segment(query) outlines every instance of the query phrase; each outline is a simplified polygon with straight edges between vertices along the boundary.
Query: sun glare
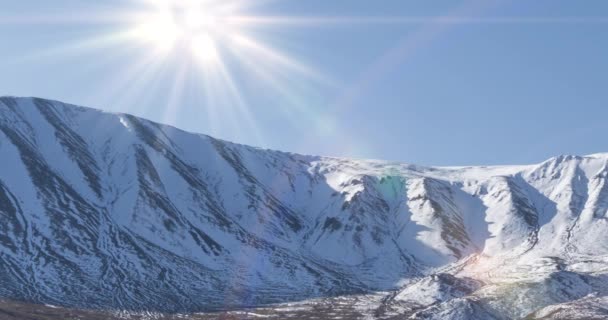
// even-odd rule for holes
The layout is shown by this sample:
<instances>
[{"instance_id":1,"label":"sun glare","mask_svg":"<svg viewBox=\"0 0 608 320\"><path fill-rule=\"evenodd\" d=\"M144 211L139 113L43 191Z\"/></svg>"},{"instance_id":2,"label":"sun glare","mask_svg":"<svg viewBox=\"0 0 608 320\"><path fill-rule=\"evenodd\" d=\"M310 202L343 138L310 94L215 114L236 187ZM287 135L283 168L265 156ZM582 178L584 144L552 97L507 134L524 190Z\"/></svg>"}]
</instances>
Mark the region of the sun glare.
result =
<instances>
[{"instance_id":1,"label":"sun glare","mask_svg":"<svg viewBox=\"0 0 608 320\"><path fill-rule=\"evenodd\" d=\"M166 1L164 2L156 2L153 12L143 15L135 29L135 34L144 42L152 44L156 47L165 50L170 50L178 47L187 49L194 59L204 64L210 64L216 62L219 58L218 39L231 34L227 25L223 25L216 12L217 8L208 1Z\"/></svg>"},{"instance_id":2,"label":"sun glare","mask_svg":"<svg viewBox=\"0 0 608 320\"><path fill-rule=\"evenodd\" d=\"M201 62L206 64L216 62L219 57L217 48L216 44L214 40L210 35L204 33L194 36L190 41L190 47L195 57Z\"/></svg>"},{"instance_id":3,"label":"sun glare","mask_svg":"<svg viewBox=\"0 0 608 320\"><path fill-rule=\"evenodd\" d=\"M112 92L120 92L124 100L145 99L145 92L168 78L170 86L166 117L176 117L177 111L186 97L203 101L209 119L218 119L220 114L230 114L235 117L230 121L209 121L216 124L230 127L233 132L246 132L261 144L264 139L256 125L255 116L247 102L244 91L263 86L285 102L280 105L281 111L294 121L301 115L314 116L299 97L316 85L333 86L335 82L288 53L277 49L281 44L270 42L281 40L270 33L290 24L291 18L283 16L259 16L248 14L252 7L264 5L268 1L240 0L129 0L134 2L133 9L120 16L122 23L126 22L126 28L112 36L125 52L137 52L136 61L109 85ZM252 78L260 81L249 82ZM297 81L299 85L291 85Z\"/></svg>"},{"instance_id":4,"label":"sun glare","mask_svg":"<svg viewBox=\"0 0 608 320\"><path fill-rule=\"evenodd\" d=\"M172 48L180 36L180 30L176 24L173 17L169 11L159 11L146 17L134 30L136 36L140 38L143 42L151 43L160 48L164 49L168 49Z\"/></svg>"}]
</instances>

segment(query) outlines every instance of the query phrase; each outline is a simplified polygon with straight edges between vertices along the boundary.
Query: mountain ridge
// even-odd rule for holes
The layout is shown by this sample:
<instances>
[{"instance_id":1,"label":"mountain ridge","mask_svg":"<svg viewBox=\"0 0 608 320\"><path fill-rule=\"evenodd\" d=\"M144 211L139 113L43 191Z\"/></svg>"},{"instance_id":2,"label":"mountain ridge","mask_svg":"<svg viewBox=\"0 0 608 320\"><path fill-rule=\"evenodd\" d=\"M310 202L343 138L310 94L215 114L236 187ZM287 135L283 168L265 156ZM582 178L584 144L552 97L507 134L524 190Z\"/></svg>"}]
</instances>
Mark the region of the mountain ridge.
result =
<instances>
[{"instance_id":1,"label":"mountain ridge","mask_svg":"<svg viewBox=\"0 0 608 320\"><path fill-rule=\"evenodd\" d=\"M426 168L434 168L457 169L476 167L492 168L493 167L514 167L531 166L535 164L475 164L453 165L428 165L398 160L389 160L378 158L364 158L345 156L323 155L289 151L268 147L264 147L246 144L231 140L219 138L207 133L185 130L176 125L168 124L156 120L152 120L145 117L124 112L111 111L96 107L91 107L65 102L55 99L49 99L33 96L0 95L0 99L32 100L37 99L81 109L88 110L108 115L121 116L130 116L145 120L145 121L172 128L188 134L199 135L235 145L267 151L278 152L304 157L333 159L340 160L366 161L373 162L381 162L387 164L393 164L408 165ZM545 159L541 162L549 161L555 158L566 157L608 157L608 152L595 152L588 154L559 154Z\"/></svg>"},{"instance_id":2,"label":"mountain ridge","mask_svg":"<svg viewBox=\"0 0 608 320\"><path fill-rule=\"evenodd\" d=\"M0 297L77 308L193 312L387 292L387 298L375 306L386 314L461 319L463 310L474 310L467 317L521 318L543 307L597 299L582 299L589 294L601 296L608 292L603 280L608 254L608 234L608 154L553 157L539 164L514 166L429 167L388 161L309 156L237 144L120 113L112 113L36 98L1 97L0 102L0 220ZM505 289L516 284L522 288L516 291L531 301L515 307L516 296ZM421 282L437 291L429 296L417 289Z\"/></svg>"}]
</instances>

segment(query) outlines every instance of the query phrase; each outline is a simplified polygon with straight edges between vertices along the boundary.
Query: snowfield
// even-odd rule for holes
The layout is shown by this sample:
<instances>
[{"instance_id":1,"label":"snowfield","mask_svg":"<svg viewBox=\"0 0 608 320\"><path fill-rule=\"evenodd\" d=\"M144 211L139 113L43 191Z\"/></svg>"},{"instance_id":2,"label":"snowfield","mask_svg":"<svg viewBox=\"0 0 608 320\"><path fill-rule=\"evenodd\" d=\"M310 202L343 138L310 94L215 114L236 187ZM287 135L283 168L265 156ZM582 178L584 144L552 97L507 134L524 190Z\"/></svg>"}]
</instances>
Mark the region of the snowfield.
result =
<instances>
[{"instance_id":1,"label":"snowfield","mask_svg":"<svg viewBox=\"0 0 608 320\"><path fill-rule=\"evenodd\" d=\"M427 167L401 163L308 156L248 147L185 131L124 114L113 114L42 99L5 97L0 99L0 299L50 305L47 310L64 308L114 311L127 318L131 315L180 313L193 319L208 319L203 313L230 311L235 318L276 318L371 319L608 319L608 153L583 156L559 156L535 165L479 167Z\"/></svg>"}]
</instances>

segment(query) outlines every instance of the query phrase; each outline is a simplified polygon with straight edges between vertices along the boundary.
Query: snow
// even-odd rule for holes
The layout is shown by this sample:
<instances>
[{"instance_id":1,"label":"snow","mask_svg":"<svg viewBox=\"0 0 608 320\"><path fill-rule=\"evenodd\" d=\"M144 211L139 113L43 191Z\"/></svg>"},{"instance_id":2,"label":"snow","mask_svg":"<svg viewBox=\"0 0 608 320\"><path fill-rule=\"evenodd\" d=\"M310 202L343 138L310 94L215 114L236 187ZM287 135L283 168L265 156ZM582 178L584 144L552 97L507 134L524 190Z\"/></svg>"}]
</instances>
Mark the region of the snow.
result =
<instances>
[{"instance_id":1,"label":"snow","mask_svg":"<svg viewBox=\"0 0 608 320\"><path fill-rule=\"evenodd\" d=\"M28 270L25 278L0 278L21 283L0 292L48 302L64 301L74 305L113 307L158 305L165 310L221 304L232 299L245 304L296 296L302 299L325 295L338 289L379 291L396 290L395 302L423 304L435 313L457 318L454 308L477 308L479 303L508 309L507 302L523 305L512 314L521 316L545 306L583 298L587 291L604 292L597 279L607 273L608 253L608 153L579 156L557 156L539 164L508 166L430 167L401 163L298 155L238 145L121 114L111 114L48 101L37 108L33 99L0 100L0 181L20 206L19 216L0 215L0 229L8 240L0 243L0 254L11 259L1 270ZM73 291L58 289L67 280L83 288L82 297L108 289L105 280L121 294L113 301L84 302ZM437 272L484 282L474 293L459 293L448 278L432 279ZM48 185L39 185L26 163L30 156L57 178ZM56 126L63 126L83 141L76 155L61 143ZM97 195L78 160L91 157L101 190ZM36 151L27 156L10 137L15 131ZM52 105L59 121L53 125L39 110ZM168 303L152 293L161 289L175 299ZM518 293L530 299L529 303L518 300ZM503 302L487 302L498 296ZM17 112L6 104L16 103ZM26 234L20 233L20 226L25 226ZM52 186L59 194L46 190Z\"/></svg>"}]
</instances>

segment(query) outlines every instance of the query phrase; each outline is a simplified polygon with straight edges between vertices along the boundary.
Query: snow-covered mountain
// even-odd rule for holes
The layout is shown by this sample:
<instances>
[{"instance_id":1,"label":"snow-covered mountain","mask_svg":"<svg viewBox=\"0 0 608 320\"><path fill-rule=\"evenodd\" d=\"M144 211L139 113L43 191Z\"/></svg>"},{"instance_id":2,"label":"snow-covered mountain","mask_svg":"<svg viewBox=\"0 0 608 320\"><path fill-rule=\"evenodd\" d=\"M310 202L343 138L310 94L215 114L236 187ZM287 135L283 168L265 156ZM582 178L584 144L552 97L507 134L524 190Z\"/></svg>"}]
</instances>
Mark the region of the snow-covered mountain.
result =
<instances>
[{"instance_id":1,"label":"snow-covered mountain","mask_svg":"<svg viewBox=\"0 0 608 320\"><path fill-rule=\"evenodd\" d=\"M125 114L113 114L42 99L0 97L0 298L81 308L189 312L354 295L387 292L377 303L372 316L450 319L507 319L550 314L589 301L598 309L608 291L608 154L556 157L537 165L482 167L426 167L399 163L306 156L255 148L186 132Z\"/></svg>"}]
</instances>

